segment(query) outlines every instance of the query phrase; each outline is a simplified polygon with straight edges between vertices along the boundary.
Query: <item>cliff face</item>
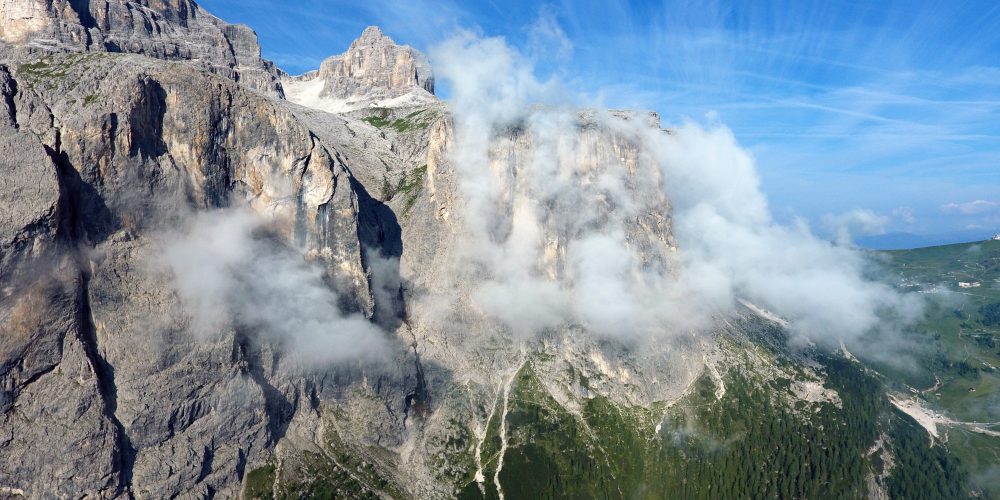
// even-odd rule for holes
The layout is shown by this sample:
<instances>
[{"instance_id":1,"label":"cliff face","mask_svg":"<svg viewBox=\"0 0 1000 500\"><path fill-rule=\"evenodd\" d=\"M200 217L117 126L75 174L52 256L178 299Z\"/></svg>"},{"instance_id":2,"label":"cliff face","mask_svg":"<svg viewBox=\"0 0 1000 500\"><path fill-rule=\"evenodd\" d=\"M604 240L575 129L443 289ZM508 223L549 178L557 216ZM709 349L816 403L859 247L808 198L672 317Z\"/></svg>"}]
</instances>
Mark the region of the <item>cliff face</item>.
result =
<instances>
[{"instance_id":1,"label":"cliff face","mask_svg":"<svg viewBox=\"0 0 1000 500\"><path fill-rule=\"evenodd\" d=\"M325 83L322 95L340 98L358 95L370 90L387 90L391 92L407 91L413 88L420 88L432 94L434 93L434 79L432 70L425 56L410 47L398 45L377 27L370 25L345 53L329 58L322 63L318 75Z\"/></svg>"},{"instance_id":2,"label":"cliff face","mask_svg":"<svg viewBox=\"0 0 1000 500\"><path fill-rule=\"evenodd\" d=\"M110 496L128 493L236 492L248 461L258 460L281 437L307 388L287 377L280 379L264 345L250 344L239 327L203 340L193 336L167 279L150 261L159 259L154 235L182 223L193 212L242 203L271 223L278 236L319 261L347 309L371 313L373 304L358 234L359 200L337 151L327 147L280 106L234 83L206 75L194 67L129 55L59 54L16 66L0 66L3 190L0 274L4 284L2 303L3 358L0 362L4 442L0 449L4 483L28 487L32 495L89 493Z\"/></svg>"},{"instance_id":3,"label":"cliff face","mask_svg":"<svg viewBox=\"0 0 1000 500\"><path fill-rule=\"evenodd\" d=\"M241 83L253 89L269 95L281 96L283 91L278 81L278 69L270 62L262 59L256 34L246 26L228 24L214 17L189 0L79 0L4 0L0 7L0 40L9 46L0 48L15 57L26 58L45 52L78 52L82 51L134 53L160 59L193 61L204 69Z\"/></svg>"}]
</instances>

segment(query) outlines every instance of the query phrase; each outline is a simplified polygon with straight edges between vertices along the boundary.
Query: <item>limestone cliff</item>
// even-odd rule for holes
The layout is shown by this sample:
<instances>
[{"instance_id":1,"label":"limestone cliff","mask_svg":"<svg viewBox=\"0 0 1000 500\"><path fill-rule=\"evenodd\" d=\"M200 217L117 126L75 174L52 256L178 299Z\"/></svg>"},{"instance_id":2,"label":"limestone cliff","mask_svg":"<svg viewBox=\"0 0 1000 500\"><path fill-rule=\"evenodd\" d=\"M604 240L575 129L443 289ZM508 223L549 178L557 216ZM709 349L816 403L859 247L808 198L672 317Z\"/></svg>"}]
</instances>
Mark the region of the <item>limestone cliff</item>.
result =
<instances>
[{"instance_id":1,"label":"limestone cliff","mask_svg":"<svg viewBox=\"0 0 1000 500\"><path fill-rule=\"evenodd\" d=\"M191 0L4 0L0 5L0 52L10 52L13 57L30 58L44 52L117 52L139 54L166 60L188 60L209 71L226 77L269 95L282 96L283 92L278 81L279 72L271 62L262 59L256 34L246 26L228 24L209 14Z\"/></svg>"},{"instance_id":2,"label":"limestone cliff","mask_svg":"<svg viewBox=\"0 0 1000 500\"><path fill-rule=\"evenodd\" d=\"M129 55L93 53L56 55L14 67L0 66L3 164L2 301L3 359L0 363L5 443L0 449L4 483L29 487L32 496L84 492L106 496L194 491L236 494L247 461L259 460L279 440L303 397L316 387L287 377L278 382L266 346L250 344L238 329L209 342L191 337L176 297L148 262L157 255L151 236L193 212L242 202L268 219L281 237L324 263L331 283L341 292L345 308L371 312L373 305L358 235L359 199L339 155L272 101L227 80L207 75L190 66ZM52 429L70 425L72 434Z\"/></svg>"}]
</instances>

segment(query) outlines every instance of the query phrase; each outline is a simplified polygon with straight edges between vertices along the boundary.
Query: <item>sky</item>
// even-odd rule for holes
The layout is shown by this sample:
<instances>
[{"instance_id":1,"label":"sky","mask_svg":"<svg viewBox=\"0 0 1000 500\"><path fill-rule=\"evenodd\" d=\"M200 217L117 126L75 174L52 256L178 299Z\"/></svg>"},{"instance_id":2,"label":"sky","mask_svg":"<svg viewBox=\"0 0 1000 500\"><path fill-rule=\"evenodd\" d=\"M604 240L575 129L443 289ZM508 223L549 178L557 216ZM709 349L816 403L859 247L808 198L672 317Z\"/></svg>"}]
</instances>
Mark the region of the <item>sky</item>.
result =
<instances>
[{"instance_id":1,"label":"sky","mask_svg":"<svg viewBox=\"0 0 1000 500\"><path fill-rule=\"evenodd\" d=\"M264 56L294 75L316 68L324 58L341 52L369 25L378 25L391 37L425 52L464 29L486 37L501 37L532 60L540 78L554 77L597 106L656 110L666 126L688 122L725 124L753 156L774 216L787 223L803 217L819 233L834 238L897 233L1000 233L1000 1L850 1L648 2L644 1L470 2L439 1L201 0L199 4L223 20L250 25L259 35ZM449 88L438 93L447 99Z\"/></svg>"}]
</instances>

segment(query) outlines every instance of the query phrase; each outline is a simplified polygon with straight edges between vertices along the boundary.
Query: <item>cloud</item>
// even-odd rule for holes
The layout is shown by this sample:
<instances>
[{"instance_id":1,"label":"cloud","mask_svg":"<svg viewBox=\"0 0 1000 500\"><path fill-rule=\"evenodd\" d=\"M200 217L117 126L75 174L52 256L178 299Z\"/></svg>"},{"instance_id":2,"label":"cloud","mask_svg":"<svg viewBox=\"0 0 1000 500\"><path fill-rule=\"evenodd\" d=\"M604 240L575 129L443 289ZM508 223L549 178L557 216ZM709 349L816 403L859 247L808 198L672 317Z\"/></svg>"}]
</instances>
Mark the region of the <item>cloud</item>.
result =
<instances>
[{"instance_id":1,"label":"cloud","mask_svg":"<svg viewBox=\"0 0 1000 500\"><path fill-rule=\"evenodd\" d=\"M839 244L847 246L852 244L852 237L858 235L872 235L885 234L887 225L891 222L890 217L878 214L870 210L862 209L856 209L842 214L826 214L822 220L824 228L834 236L834 240Z\"/></svg>"},{"instance_id":2,"label":"cloud","mask_svg":"<svg viewBox=\"0 0 1000 500\"><path fill-rule=\"evenodd\" d=\"M339 362L375 358L386 351L386 335L360 314L342 314L338 305L339 295L328 286L319 267L306 261L300 253L288 247L267 229L265 222L247 209L232 208L194 214L183 229L156 238L163 260L172 272L174 286L183 305L190 316L190 331L200 338L214 338L234 329L257 334L264 339L285 344L292 355L308 364Z\"/></svg>"},{"instance_id":3,"label":"cloud","mask_svg":"<svg viewBox=\"0 0 1000 500\"><path fill-rule=\"evenodd\" d=\"M768 211L764 195L758 190L753 159L738 146L732 132L720 125L709 128L690 123L674 129L669 139L658 144L656 150L667 173L675 181L666 185L674 201L674 221L683 266L678 271L686 288L685 299L720 304L725 312L732 312L732 300L741 297L764 306L790 320L795 331L814 340L858 339L878 328L891 327L891 321L916 319L922 309L919 299L896 292L892 287L868 278L871 264L862 253L847 247L834 245L816 238L804 224L785 226L775 223ZM854 214L861 220L871 219L870 214Z\"/></svg>"},{"instance_id":4,"label":"cloud","mask_svg":"<svg viewBox=\"0 0 1000 500\"><path fill-rule=\"evenodd\" d=\"M871 8L867 2L789 2L780 10L761 2L548 2L574 50L570 78L612 108L652 107L674 122L716 109L744 146L754 152L773 207L791 206L817 224L822 213L838 213L854 207L880 207L889 199L914 207L922 215L920 231L947 232L958 227L952 218L930 216L943 202L981 198L1000 200L1000 182L997 177L1000 68L994 63L1000 36L994 22L983 22L982 9L963 7L963 2L940 3L932 10L897 1ZM513 45L526 45L529 57L536 51L522 22L538 13L538 3L510 6L487 2L301 0L296 2L209 0L202 5L224 19L248 23L260 32L264 53L304 54L318 60L342 51L369 24L379 24L392 38L423 50L458 26L480 27L485 33L504 34ZM539 67L544 71L560 58L540 58ZM313 63L304 66L290 69L297 72L316 68Z\"/></svg>"},{"instance_id":5,"label":"cloud","mask_svg":"<svg viewBox=\"0 0 1000 500\"><path fill-rule=\"evenodd\" d=\"M997 202L985 200L975 200L963 203L949 203L945 204L940 207L941 211L948 214L974 215L992 211L1000 206Z\"/></svg>"},{"instance_id":6,"label":"cloud","mask_svg":"<svg viewBox=\"0 0 1000 500\"><path fill-rule=\"evenodd\" d=\"M908 206L900 206L893 209L891 213L892 217L901 221L906 224L910 225L915 223L916 219L914 209Z\"/></svg>"},{"instance_id":7,"label":"cloud","mask_svg":"<svg viewBox=\"0 0 1000 500\"><path fill-rule=\"evenodd\" d=\"M532 59L537 60L560 60L569 58L573 51L573 44L558 22L553 9L548 5L543 5L539 10L538 18L528 29L528 49Z\"/></svg>"},{"instance_id":8,"label":"cloud","mask_svg":"<svg viewBox=\"0 0 1000 500\"><path fill-rule=\"evenodd\" d=\"M731 131L714 120L706 126L689 121L662 131L645 113L621 114L573 109L574 93L552 80L538 81L532 63L499 38L482 38L465 32L430 51L438 75L452 84L455 142L450 158L457 180L464 224L456 282L473 287L473 304L520 336L577 325L598 336L624 339L662 338L711 327L720 316L735 314L743 298L788 317L797 333L818 340L857 339L893 321L914 319L921 309L919 299L897 293L892 287L868 278L871 264L862 253L815 238L803 222L786 227L773 221L752 156L738 145ZM840 226L867 231L882 231L888 219L866 210L831 218ZM557 105L535 106L555 96Z\"/></svg>"}]
</instances>

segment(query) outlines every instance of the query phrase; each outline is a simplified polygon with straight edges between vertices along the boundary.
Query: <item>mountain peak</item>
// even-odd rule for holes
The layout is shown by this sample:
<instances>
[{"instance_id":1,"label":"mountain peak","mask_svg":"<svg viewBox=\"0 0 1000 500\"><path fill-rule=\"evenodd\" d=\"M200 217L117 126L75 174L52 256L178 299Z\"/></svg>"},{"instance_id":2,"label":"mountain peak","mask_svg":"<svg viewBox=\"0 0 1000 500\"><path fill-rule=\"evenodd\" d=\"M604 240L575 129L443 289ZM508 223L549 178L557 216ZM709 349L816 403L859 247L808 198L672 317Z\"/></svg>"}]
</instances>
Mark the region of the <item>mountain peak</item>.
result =
<instances>
[{"instance_id":1,"label":"mountain peak","mask_svg":"<svg viewBox=\"0 0 1000 500\"><path fill-rule=\"evenodd\" d=\"M330 57L323 62L318 72L311 72L284 82L289 99L300 104L328 111L339 112L374 105L385 107L419 104L434 101L434 79L432 69L426 56L419 51L407 45L399 45L382 31L378 26L368 26L344 53Z\"/></svg>"},{"instance_id":2,"label":"mountain peak","mask_svg":"<svg viewBox=\"0 0 1000 500\"><path fill-rule=\"evenodd\" d=\"M396 45L392 39L385 35L383 31L378 26L372 25L365 28L360 37L352 43L351 47L364 46L374 46L381 43L393 45Z\"/></svg>"}]
</instances>

